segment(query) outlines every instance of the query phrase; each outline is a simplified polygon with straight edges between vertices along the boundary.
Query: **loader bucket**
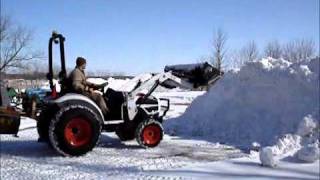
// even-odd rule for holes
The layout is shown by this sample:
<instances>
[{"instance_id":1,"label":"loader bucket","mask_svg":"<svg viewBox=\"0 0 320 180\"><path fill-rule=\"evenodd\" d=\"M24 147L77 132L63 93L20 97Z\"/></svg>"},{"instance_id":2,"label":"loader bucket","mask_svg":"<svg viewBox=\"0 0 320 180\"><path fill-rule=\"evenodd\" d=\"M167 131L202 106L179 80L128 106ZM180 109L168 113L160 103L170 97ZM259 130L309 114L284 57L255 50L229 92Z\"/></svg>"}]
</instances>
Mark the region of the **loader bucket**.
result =
<instances>
[{"instance_id":1,"label":"loader bucket","mask_svg":"<svg viewBox=\"0 0 320 180\"><path fill-rule=\"evenodd\" d=\"M170 71L173 75L185 80L188 82L193 84L194 88L196 88L200 86L206 86L213 83L220 78L223 74L224 73L210 64L206 62L204 63L190 64L176 65L166 66L164 72L169 72Z\"/></svg>"},{"instance_id":2,"label":"loader bucket","mask_svg":"<svg viewBox=\"0 0 320 180\"><path fill-rule=\"evenodd\" d=\"M0 134L17 134L19 129L20 123L20 114L14 108L10 107L10 101L8 97L8 95L5 89L0 82Z\"/></svg>"}]
</instances>

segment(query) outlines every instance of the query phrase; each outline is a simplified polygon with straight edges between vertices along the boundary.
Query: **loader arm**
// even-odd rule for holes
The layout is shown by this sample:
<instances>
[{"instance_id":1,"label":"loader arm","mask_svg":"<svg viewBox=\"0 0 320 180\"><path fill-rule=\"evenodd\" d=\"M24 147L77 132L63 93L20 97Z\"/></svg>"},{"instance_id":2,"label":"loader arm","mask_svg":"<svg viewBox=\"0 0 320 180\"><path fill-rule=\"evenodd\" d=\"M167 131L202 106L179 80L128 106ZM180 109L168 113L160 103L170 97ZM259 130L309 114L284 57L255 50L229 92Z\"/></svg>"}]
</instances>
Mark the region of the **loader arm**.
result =
<instances>
[{"instance_id":1,"label":"loader arm","mask_svg":"<svg viewBox=\"0 0 320 180\"><path fill-rule=\"evenodd\" d=\"M206 62L207 63L192 64L176 65L170 66L166 66L164 72L153 76L153 77L143 83L138 87L131 92L130 93L131 96L134 97L143 91L148 91L145 95L146 98L152 94L158 86L162 86L170 89L178 87L191 90L197 88L201 86L208 86L214 83L222 77L224 73Z\"/></svg>"}]
</instances>

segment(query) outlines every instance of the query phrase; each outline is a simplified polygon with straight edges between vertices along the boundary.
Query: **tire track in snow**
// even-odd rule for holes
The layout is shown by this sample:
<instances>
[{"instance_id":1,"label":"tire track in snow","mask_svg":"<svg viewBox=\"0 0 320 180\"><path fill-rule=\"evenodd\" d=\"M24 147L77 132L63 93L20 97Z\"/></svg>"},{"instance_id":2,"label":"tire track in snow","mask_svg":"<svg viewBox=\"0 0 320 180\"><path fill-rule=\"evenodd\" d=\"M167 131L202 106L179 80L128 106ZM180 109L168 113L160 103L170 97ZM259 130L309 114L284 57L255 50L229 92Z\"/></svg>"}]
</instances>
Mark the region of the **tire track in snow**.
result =
<instances>
[{"instance_id":1,"label":"tire track in snow","mask_svg":"<svg viewBox=\"0 0 320 180\"><path fill-rule=\"evenodd\" d=\"M143 149L134 141L122 142L112 133L103 133L99 145L91 152L84 156L73 158L62 157L57 154L45 144L37 142L37 134L36 129L32 128L19 132L19 139L9 135L1 135L1 174L0 179L96 179L104 179L107 177L113 179L174 179L184 179L180 177L170 176L170 177L146 174L145 172L178 168L191 164L230 158L242 155L240 151L226 146L201 141L180 139L175 137L165 136L163 141L158 147L151 149Z\"/></svg>"}]
</instances>

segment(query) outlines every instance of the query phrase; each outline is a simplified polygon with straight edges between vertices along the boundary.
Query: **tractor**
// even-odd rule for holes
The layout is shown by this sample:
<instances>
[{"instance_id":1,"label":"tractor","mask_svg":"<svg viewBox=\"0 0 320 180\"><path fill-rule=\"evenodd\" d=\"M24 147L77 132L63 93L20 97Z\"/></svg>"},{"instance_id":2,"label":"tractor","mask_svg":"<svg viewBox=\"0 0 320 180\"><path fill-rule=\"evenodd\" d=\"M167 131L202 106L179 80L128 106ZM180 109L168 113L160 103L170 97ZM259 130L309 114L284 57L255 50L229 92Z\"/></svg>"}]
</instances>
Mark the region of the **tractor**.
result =
<instances>
[{"instance_id":1,"label":"tractor","mask_svg":"<svg viewBox=\"0 0 320 180\"><path fill-rule=\"evenodd\" d=\"M163 135L163 129L161 122L163 117L169 109L169 101L155 98L149 94L139 96L138 94L120 92L110 89L106 91L100 90L111 112L104 115L94 101L83 95L70 91L70 80L67 75L64 50L64 43L65 39L62 34L53 33L49 41L49 71L47 75L49 82L51 91L48 96L43 99L42 106L37 118L37 129L39 136L39 141L46 142L59 153L65 156L80 156L92 150L98 142L100 136L102 131L115 132L121 140L131 140L135 138L142 147L154 147L158 145L162 139ZM53 82L54 75L53 72L53 57L52 52L53 48L53 44L59 44L60 50L61 71L58 75L59 82L61 85L60 93L56 91L56 87ZM158 101L166 101L168 105L159 107ZM145 102L153 104L153 107L142 107Z\"/></svg>"},{"instance_id":2,"label":"tractor","mask_svg":"<svg viewBox=\"0 0 320 180\"><path fill-rule=\"evenodd\" d=\"M50 85L50 90L41 101L41 106L29 105L33 107L39 107L36 112L37 130L39 137L38 141L47 143L60 154L64 156L81 156L92 150L97 144L102 132L115 132L121 141L131 140L135 139L141 147L146 148L156 147L162 140L164 131L162 125L163 120L170 107L170 100L153 96L152 93L160 86L167 88L172 88L179 87L191 89L214 82L221 77L222 73L208 63L187 65L169 66L165 68L165 72L153 75L147 81L137 81L133 89L130 92L118 91L102 86L96 90L101 93L106 102L109 109L109 113L103 114L95 102L88 97L71 91L71 81L68 76L66 68L64 47L65 37L61 34L53 32L49 40L48 51L48 61L49 71L46 75ZM58 74L54 74L53 67L53 45L59 45L60 53L61 70ZM54 81L54 77L58 79L60 87L58 92Z\"/></svg>"}]
</instances>

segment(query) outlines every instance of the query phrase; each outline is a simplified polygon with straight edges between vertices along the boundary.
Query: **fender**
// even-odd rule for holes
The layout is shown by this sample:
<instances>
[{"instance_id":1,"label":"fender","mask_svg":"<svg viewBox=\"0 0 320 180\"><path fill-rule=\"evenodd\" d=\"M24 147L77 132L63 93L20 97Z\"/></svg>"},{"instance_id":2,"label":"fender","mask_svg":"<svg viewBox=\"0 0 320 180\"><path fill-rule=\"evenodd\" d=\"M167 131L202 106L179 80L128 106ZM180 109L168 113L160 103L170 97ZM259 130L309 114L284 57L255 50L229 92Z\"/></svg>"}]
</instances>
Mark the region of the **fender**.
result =
<instances>
[{"instance_id":1,"label":"fender","mask_svg":"<svg viewBox=\"0 0 320 180\"><path fill-rule=\"evenodd\" d=\"M78 101L87 103L93 106L100 116L103 122L104 122L104 116L102 112L98 106L94 101L87 97L83 95L74 93L69 93L53 101L53 103L58 104L58 106L67 102L74 101Z\"/></svg>"}]
</instances>

